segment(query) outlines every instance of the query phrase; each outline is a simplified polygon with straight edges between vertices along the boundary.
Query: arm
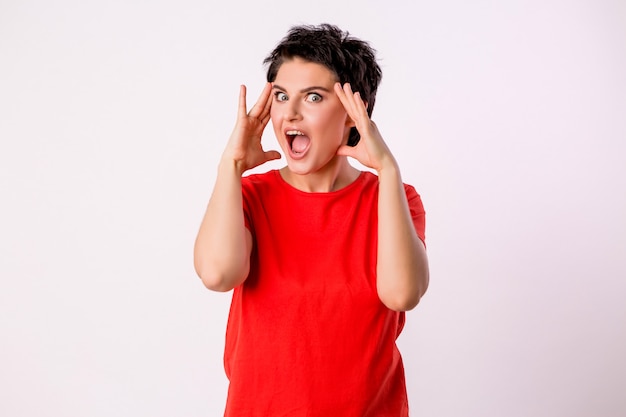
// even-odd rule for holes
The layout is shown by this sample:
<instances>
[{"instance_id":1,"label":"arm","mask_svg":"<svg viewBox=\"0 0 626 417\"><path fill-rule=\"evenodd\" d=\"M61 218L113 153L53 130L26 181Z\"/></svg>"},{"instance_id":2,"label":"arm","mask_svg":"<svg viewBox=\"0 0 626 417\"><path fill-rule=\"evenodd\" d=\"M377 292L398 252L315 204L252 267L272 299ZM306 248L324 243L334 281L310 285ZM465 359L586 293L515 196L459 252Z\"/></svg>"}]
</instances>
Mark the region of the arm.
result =
<instances>
[{"instance_id":1,"label":"arm","mask_svg":"<svg viewBox=\"0 0 626 417\"><path fill-rule=\"evenodd\" d=\"M280 158L280 154L275 151L264 152L261 145L261 135L270 118L269 113L272 101L270 93L271 85L267 84L258 100L248 114L246 108L246 88L241 86L237 121L219 164L216 182L196 239L194 249L194 265L197 273L207 288L217 291L227 291L242 283L248 275L250 258L253 243L251 233L245 226L242 199L241 176L245 171L270 160Z\"/></svg>"},{"instance_id":2,"label":"arm","mask_svg":"<svg viewBox=\"0 0 626 417\"><path fill-rule=\"evenodd\" d=\"M353 93L349 85L341 86L336 83L335 90L349 115L354 121L362 139L355 147L343 146L338 150L338 154L353 157L364 165L376 170L379 178L378 217L377 289L379 298L388 308L398 311L406 311L415 307L428 287L429 277L428 262L424 245L417 235L412 220L398 165L374 123L367 114L366 105L361 99L359 93Z\"/></svg>"},{"instance_id":3,"label":"arm","mask_svg":"<svg viewBox=\"0 0 626 417\"><path fill-rule=\"evenodd\" d=\"M405 191L397 164L395 162L379 170L378 228L377 288L379 296L385 305L391 309L401 311L409 310L415 307L426 290L429 282L429 270L425 246L417 235L410 213Z\"/></svg>"}]
</instances>

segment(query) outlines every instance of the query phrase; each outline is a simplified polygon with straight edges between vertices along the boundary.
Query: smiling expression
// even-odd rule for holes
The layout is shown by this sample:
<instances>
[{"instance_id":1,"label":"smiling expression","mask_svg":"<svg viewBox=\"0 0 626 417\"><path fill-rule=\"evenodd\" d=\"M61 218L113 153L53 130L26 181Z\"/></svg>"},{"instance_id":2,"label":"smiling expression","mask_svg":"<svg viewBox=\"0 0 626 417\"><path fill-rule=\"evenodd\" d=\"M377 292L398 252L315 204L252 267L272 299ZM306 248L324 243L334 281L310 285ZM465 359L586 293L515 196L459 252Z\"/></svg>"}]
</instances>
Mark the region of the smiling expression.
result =
<instances>
[{"instance_id":1,"label":"smiling expression","mask_svg":"<svg viewBox=\"0 0 626 417\"><path fill-rule=\"evenodd\" d=\"M347 114L333 88L337 80L336 75L323 65L297 58L283 62L273 83L273 101L271 109L271 118L276 137L287 158L289 169L294 173L303 175L324 170L336 157L337 148L346 143L350 129L354 124Z\"/></svg>"}]
</instances>

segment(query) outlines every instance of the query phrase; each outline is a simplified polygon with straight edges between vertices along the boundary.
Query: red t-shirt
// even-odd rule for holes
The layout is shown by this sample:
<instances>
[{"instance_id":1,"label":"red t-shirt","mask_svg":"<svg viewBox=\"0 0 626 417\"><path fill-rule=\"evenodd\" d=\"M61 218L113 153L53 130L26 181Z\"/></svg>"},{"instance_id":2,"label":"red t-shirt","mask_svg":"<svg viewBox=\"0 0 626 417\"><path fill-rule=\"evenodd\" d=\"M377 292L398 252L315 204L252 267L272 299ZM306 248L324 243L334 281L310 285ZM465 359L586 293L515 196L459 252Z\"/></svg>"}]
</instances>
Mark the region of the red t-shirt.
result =
<instances>
[{"instance_id":1,"label":"red t-shirt","mask_svg":"<svg viewBox=\"0 0 626 417\"><path fill-rule=\"evenodd\" d=\"M379 299L376 288L378 177L364 171L355 182L338 191L326 193L309 193L298 190L284 181L278 171L242 178L245 221L254 241L249 275L244 283L234 289L226 334L224 362L226 374L230 381L225 416L231 417L266 416L348 417L387 416L399 417L409 415L403 365L395 342L403 327L405 315L388 309ZM425 215L421 200L412 186L404 185L417 234L424 240Z\"/></svg>"}]
</instances>

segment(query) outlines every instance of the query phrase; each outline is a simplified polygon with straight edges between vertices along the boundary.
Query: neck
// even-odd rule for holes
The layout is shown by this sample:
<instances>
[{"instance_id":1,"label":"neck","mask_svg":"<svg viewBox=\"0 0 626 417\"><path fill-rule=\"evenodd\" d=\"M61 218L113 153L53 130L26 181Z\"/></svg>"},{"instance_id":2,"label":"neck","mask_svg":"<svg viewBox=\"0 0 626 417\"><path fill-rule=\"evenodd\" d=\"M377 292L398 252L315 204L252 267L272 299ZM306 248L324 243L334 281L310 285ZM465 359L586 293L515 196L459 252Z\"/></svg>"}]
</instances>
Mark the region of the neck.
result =
<instances>
[{"instance_id":1,"label":"neck","mask_svg":"<svg viewBox=\"0 0 626 417\"><path fill-rule=\"evenodd\" d=\"M280 170L282 178L289 184L295 188L305 192L314 193L320 193L336 191L345 187L355 181L360 174L360 171L352 166L348 161L347 157L338 155L335 159L318 171L306 174L297 174L289 170L288 165Z\"/></svg>"}]
</instances>

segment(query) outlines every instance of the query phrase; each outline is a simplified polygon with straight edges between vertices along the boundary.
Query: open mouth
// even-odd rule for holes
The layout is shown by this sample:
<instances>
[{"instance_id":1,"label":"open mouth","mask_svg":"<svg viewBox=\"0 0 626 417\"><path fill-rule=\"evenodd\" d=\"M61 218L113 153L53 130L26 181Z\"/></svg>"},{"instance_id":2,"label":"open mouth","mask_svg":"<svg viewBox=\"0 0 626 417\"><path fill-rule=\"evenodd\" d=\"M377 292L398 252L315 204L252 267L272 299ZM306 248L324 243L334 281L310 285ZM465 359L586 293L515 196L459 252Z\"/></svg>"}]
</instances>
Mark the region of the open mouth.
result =
<instances>
[{"instance_id":1,"label":"open mouth","mask_svg":"<svg viewBox=\"0 0 626 417\"><path fill-rule=\"evenodd\" d=\"M294 155L302 155L306 152L309 147L310 143L310 138L302 132L298 130L289 130L285 132L291 150Z\"/></svg>"}]
</instances>

